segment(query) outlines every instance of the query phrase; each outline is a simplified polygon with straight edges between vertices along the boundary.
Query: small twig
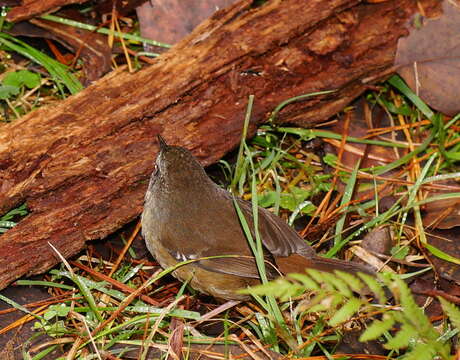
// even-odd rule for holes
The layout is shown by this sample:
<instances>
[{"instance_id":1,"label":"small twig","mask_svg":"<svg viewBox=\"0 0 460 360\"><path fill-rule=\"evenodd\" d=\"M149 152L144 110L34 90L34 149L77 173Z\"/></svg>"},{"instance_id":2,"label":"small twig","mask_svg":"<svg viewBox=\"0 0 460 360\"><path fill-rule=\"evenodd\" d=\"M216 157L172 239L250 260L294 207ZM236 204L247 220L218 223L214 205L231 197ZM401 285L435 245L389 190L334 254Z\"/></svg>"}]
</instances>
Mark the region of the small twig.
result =
<instances>
[{"instance_id":1,"label":"small twig","mask_svg":"<svg viewBox=\"0 0 460 360\"><path fill-rule=\"evenodd\" d=\"M139 220L133 232L128 240L125 245L114 264L108 276L112 277L114 273L120 264L126 253L139 231L141 227L141 221Z\"/></svg>"},{"instance_id":2,"label":"small twig","mask_svg":"<svg viewBox=\"0 0 460 360\"><path fill-rule=\"evenodd\" d=\"M108 276L98 272L82 264L77 262L71 261L71 264L102 280L106 281L123 291L132 294L137 291L122 283ZM158 306L159 304L158 302L146 295L140 294L140 298L144 301L154 306Z\"/></svg>"},{"instance_id":3,"label":"small twig","mask_svg":"<svg viewBox=\"0 0 460 360\"><path fill-rule=\"evenodd\" d=\"M226 310L231 308L239 304L241 302L232 300L221 305L209 312L203 315L197 323L198 324L199 324L212 318Z\"/></svg>"}]
</instances>

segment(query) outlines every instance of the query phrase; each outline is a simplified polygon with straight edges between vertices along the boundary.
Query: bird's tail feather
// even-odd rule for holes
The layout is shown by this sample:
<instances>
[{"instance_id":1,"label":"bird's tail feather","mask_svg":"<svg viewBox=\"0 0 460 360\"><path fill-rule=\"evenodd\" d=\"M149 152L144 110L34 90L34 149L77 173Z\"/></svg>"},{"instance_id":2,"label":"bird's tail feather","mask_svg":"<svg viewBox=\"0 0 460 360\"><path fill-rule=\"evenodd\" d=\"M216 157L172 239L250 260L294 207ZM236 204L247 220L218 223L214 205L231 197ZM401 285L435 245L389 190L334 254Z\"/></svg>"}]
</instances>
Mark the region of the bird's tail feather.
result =
<instances>
[{"instance_id":1,"label":"bird's tail feather","mask_svg":"<svg viewBox=\"0 0 460 360\"><path fill-rule=\"evenodd\" d=\"M327 272L333 272L336 270L354 274L361 272L371 275L376 274L367 266L343 260L324 258L319 256L307 257L297 254L290 255L292 256L281 258L277 258L276 262L280 270L283 274L294 273L303 273L308 268L314 269Z\"/></svg>"}]
</instances>

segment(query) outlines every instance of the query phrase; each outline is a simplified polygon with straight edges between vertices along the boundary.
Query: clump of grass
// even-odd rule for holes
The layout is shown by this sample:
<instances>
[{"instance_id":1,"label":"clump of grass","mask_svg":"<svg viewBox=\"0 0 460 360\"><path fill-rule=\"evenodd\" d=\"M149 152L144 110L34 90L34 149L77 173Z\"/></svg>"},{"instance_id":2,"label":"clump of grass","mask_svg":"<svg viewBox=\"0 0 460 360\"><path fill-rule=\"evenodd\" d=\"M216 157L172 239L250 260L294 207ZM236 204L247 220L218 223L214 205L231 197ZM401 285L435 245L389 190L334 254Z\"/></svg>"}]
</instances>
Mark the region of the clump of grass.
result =
<instances>
[{"instance_id":1,"label":"clump of grass","mask_svg":"<svg viewBox=\"0 0 460 360\"><path fill-rule=\"evenodd\" d=\"M0 42L1 56L7 60L3 64L2 72L0 75L0 101L6 105L0 116L0 121L9 122L24 115L29 112L43 105L51 103L66 97L70 94L74 94L84 88L71 70L66 66L53 59L41 51L14 37L5 33L0 33ZM9 60L12 53L16 53L27 59L16 64ZM33 70L34 67L41 66L47 71L41 71L37 68Z\"/></svg>"},{"instance_id":2,"label":"clump of grass","mask_svg":"<svg viewBox=\"0 0 460 360\"><path fill-rule=\"evenodd\" d=\"M70 93L75 94L84 88L74 75L70 72L66 66L62 64L24 42L12 36L5 33L0 33L0 43L2 46L10 51L14 51L21 55L42 66L49 72L61 92L64 93L64 89L64 85Z\"/></svg>"},{"instance_id":3,"label":"clump of grass","mask_svg":"<svg viewBox=\"0 0 460 360\"><path fill-rule=\"evenodd\" d=\"M418 341L411 349L414 355L427 348L416 344L430 345L440 337L443 341L435 351L444 359L449 353L446 343L459 328L458 309L451 304L440 300L452 323L446 332L434 334L419 308L413 306L411 295L398 277L381 279L406 308L409 318L402 316L394 306L362 311L363 306L371 306L365 298L352 294L360 289L357 282L367 280L314 274L295 276L270 284L264 276L261 240L256 234L251 243L255 253L259 254L258 267L265 287L251 291L256 300L254 304L235 305L221 318L212 318L225 324L222 336L211 338L200 333L199 326L205 317L194 308L188 308L187 299L201 299L199 295L190 295L185 286L168 291L155 282L174 269L152 274L154 268L148 263L126 263L111 272L102 259L87 256L67 266L52 270L45 281L19 281L19 285L48 286L57 299L34 312L34 327L60 341L62 345L50 344L40 349L26 349L24 353L37 359L60 346L75 358L81 359L106 353L121 357L124 351L119 345L136 349L144 358L149 346L167 351L173 336L172 323L175 318L185 325L182 344L207 343L242 344L263 342L280 353L298 356L329 355L328 343L339 340L343 323L352 321L361 326L367 318L374 324L362 335L363 340L382 336L390 339L388 349L402 351L411 343L389 331L395 324L413 328L404 335L418 336ZM326 252L324 256L336 256L369 231L384 224L391 224L395 230L394 247L402 260L410 254L422 257L424 250L447 261L456 262L460 260L428 244L421 218L421 207L429 202L458 197L458 192L427 197L426 189L438 180L458 179L459 142L459 116L447 119L431 110L396 77L381 87L381 91L367 93L368 101L385 109L397 125L371 132L372 138L359 138L322 129L303 129L277 126L273 123L261 127L253 140L242 141L236 166L222 160L233 193L253 202L254 209L258 206L269 208L291 224L300 219L307 223L302 234L307 235L312 228L336 219L315 242ZM343 164L340 154L346 144L357 143L407 151L395 161L384 166L364 169L358 161L352 168ZM50 61L47 68L61 93L75 93L79 87L63 68ZM339 155L319 155L306 149L306 144L316 139L340 140ZM28 57L46 67L46 61L27 46L7 36L0 40L10 51L29 52ZM386 211L379 212L379 192L390 183L399 199ZM355 197L360 181L373 181L375 198L362 200ZM367 285L385 307L385 297L380 284L368 280ZM411 242L405 232L409 216L414 218L416 233ZM12 226L11 218L19 213L9 213L0 220L0 232ZM402 132L406 138L404 142L395 142L383 135ZM285 106L304 97L286 100L273 111L272 118ZM25 81L14 96L24 96L29 88ZM385 177L388 171L399 170L396 180ZM338 311L334 315L329 312L324 303ZM351 217L360 217L364 221L351 223ZM246 228L245 232L251 240L251 230ZM422 323L410 323L411 318L415 318ZM282 303L274 300L284 294ZM26 310L12 303L21 311ZM220 309L215 303L211 308ZM340 191L339 183L345 184Z\"/></svg>"},{"instance_id":4,"label":"clump of grass","mask_svg":"<svg viewBox=\"0 0 460 360\"><path fill-rule=\"evenodd\" d=\"M28 210L27 209L26 204L22 204L22 205L16 208L11 210L4 215L0 217L0 234L4 233L5 232L9 229L15 227L19 220L28 214Z\"/></svg>"},{"instance_id":5,"label":"clump of grass","mask_svg":"<svg viewBox=\"0 0 460 360\"><path fill-rule=\"evenodd\" d=\"M367 319L368 323L366 330L360 335L360 341L367 341L385 338L384 348L391 353L406 350L404 359L432 359L436 357L447 360L451 358L451 352L456 342L453 335L460 331L460 309L442 298L438 298L450 321L446 323L442 331L437 330L428 317L416 303L408 287L400 277L394 274L382 274L378 276L378 281L369 275L363 274L354 275L338 272L331 274L309 269L303 274L292 274L285 278L241 291L241 293L250 294L254 296L275 296L283 301L287 301L305 293L310 293L308 300L300 301L292 313L296 321L302 322L305 317L319 317L322 323L334 328L359 319ZM316 341L307 341L299 346L295 351L303 356L311 356L311 348L307 347ZM370 292L379 303L371 303L368 298L358 295L364 291ZM394 305L387 305L386 291L391 293L397 301Z\"/></svg>"},{"instance_id":6,"label":"clump of grass","mask_svg":"<svg viewBox=\"0 0 460 360\"><path fill-rule=\"evenodd\" d=\"M44 105L77 93L82 90L83 86L78 79L78 71L54 59L39 49L33 47L21 40L4 32L0 32L0 56L7 59L11 58L12 53L18 54L30 61L17 64L10 61L2 61L3 65L9 64L0 69L0 102L6 103L5 110L0 115L0 121L9 122L24 115L40 106ZM44 15L40 18L82 29L108 35L107 42L112 46L114 38L120 40L125 62L131 71L135 71L132 65L131 54L134 58L135 68L141 67L140 60L150 63L149 57L159 56L159 54L145 52L142 48L143 44L148 44L163 48L170 48L170 45L141 37L137 33L135 28L131 27L129 32L119 26L118 17L115 11L112 15L111 28L99 27L52 15ZM13 25L5 21L6 10L2 8L2 13L0 17L0 30L9 28ZM80 68L79 63L75 61L76 69ZM32 69L38 65L44 69ZM82 14L89 9L81 9ZM118 66L114 56L114 66ZM16 78L12 82L12 77Z\"/></svg>"},{"instance_id":7,"label":"clump of grass","mask_svg":"<svg viewBox=\"0 0 460 360\"><path fill-rule=\"evenodd\" d=\"M342 140L342 145L348 142L382 146L397 149L408 149L397 160L386 165L370 168L361 168L359 160L352 169L341 164L339 157L315 159L316 168L310 168L308 174L317 179L321 177L326 182L321 191L335 193L336 199L328 202L339 216L334 232L330 231L330 238L334 240L324 256L335 256L351 243L373 229L386 224L391 225L395 234L391 260L403 260L407 257L423 259L427 252L448 262L459 263L458 259L428 243L421 215L421 207L427 203L458 198L460 192L453 192L432 196L426 196L428 188L443 190L436 182L459 178L457 148L459 137L457 129L460 115L448 119L430 109L398 78L394 77L377 92L367 94L368 101L385 106L389 115L395 117L402 125L379 130L381 134L401 132L406 136L406 142L394 142L391 137L372 139L359 139L325 130L305 129L268 126L263 127L247 148L246 157L238 160L235 171L225 162L226 173L233 175L233 189L247 199L257 197L258 205L264 205L264 197L269 191L274 200L267 204L277 213L283 191L290 191L288 186L280 186L279 173L287 174L294 167L292 179L303 169L301 157L287 166L279 167L280 162L292 160L289 156L291 149L296 149L299 143L317 138ZM416 332L403 332L388 346L394 350L403 350L408 344L400 339L408 334L425 338L418 347L410 346L407 355L416 356L436 342L438 337L452 339L451 335L436 334L431 327L428 333ZM390 184L397 199L387 211L379 211L379 190ZM370 179L374 182L374 199L360 200L355 198L358 182ZM266 295L279 296L285 290L281 280L272 284L263 285L261 289L271 289L252 292L254 296ZM314 204L313 211L306 214L315 222L321 222L328 207ZM425 354L430 359L434 352L445 359L449 355L448 344L444 343ZM346 216L357 214L365 219L350 227ZM333 174L324 174L321 170L321 160L336 169ZM339 192L335 185L334 177L345 184L343 192ZM356 308L353 300L344 309L342 315ZM414 218L415 237L412 230L413 226L407 224L408 217ZM397 179L386 173L398 169ZM305 189L315 183L302 182L301 186ZM404 277L417 276L428 269ZM276 317L267 310L271 322ZM279 338L280 343L288 344L288 340ZM296 327L291 327L289 332L296 334ZM306 345L299 345L301 349L312 349ZM441 299L446 312L449 306ZM327 329L327 324L322 323L321 330ZM278 181L271 181L274 172ZM285 311L290 305L279 306ZM285 318L280 324L286 324L286 315L283 311ZM451 321L455 322L456 316L452 314ZM331 322L332 330L338 323ZM296 355L309 356L310 352ZM261 321L259 326L265 326L266 322ZM321 332L324 337L331 332ZM307 290L301 287L301 291L298 295ZM404 291L399 286L396 291ZM299 289L298 285L292 288Z\"/></svg>"}]
</instances>

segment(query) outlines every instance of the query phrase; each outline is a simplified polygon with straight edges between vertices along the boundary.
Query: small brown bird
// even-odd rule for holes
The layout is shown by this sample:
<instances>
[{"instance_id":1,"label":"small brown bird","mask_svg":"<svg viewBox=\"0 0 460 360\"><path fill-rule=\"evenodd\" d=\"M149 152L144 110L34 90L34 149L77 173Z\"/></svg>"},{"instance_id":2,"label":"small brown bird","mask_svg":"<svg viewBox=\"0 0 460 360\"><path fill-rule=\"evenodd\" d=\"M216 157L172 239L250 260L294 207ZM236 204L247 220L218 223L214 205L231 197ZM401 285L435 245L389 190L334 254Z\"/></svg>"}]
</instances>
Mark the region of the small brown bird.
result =
<instances>
[{"instance_id":1,"label":"small brown bird","mask_svg":"<svg viewBox=\"0 0 460 360\"><path fill-rule=\"evenodd\" d=\"M236 290L259 284L260 279L256 264L241 225L230 193L216 185L207 175L203 168L189 151L181 147L167 145L162 137L158 136L160 151L156 160L156 167L151 177L145 200L142 216L142 232L149 250L163 268L167 268L183 261L221 255L238 255L238 257L217 258L200 260L180 267L173 274L182 281L188 281L192 287L202 292L219 298L240 300L248 299L248 296L235 293ZM267 276L272 279L289 272L303 272L306 267L330 272L340 270L353 273L360 272L371 273L367 267L339 260L320 257L314 251L297 233L280 218L263 208L259 208L259 232L265 253ZM237 202L252 230L253 229L252 204L239 198Z\"/></svg>"}]
</instances>

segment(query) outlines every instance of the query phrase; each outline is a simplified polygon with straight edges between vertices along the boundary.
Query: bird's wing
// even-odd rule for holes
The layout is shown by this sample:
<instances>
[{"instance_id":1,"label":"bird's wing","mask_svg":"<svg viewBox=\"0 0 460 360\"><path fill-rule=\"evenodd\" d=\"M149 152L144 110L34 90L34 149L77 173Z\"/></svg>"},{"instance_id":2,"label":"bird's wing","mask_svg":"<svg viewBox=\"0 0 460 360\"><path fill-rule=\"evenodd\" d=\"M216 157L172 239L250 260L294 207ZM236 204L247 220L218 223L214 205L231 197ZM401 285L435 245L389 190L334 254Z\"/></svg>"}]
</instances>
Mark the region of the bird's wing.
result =
<instances>
[{"instance_id":1,"label":"bird's wing","mask_svg":"<svg viewBox=\"0 0 460 360\"><path fill-rule=\"evenodd\" d=\"M260 234L263 244L273 257L277 268L283 274L302 271L306 268L311 268L328 272L338 270L350 273L356 273L360 272L368 274L376 274L373 270L367 266L356 263L335 259L324 258L317 255L312 247L311 247L298 235L296 231L292 228L280 218L267 210L259 207L259 224ZM252 204L238 198L238 204L245 215L246 219L251 221L250 225L253 229L252 216Z\"/></svg>"},{"instance_id":2,"label":"bird's wing","mask_svg":"<svg viewBox=\"0 0 460 360\"><path fill-rule=\"evenodd\" d=\"M207 270L225 274L234 275L242 277L260 279L260 275L254 257L231 257L229 258L219 258L202 260L197 263L197 265ZM268 279L273 279L280 275L272 260L265 258L265 269Z\"/></svg>"},{"instance_id":3,"label":"bird's wing","mask_svg":"<svg viewBox=\"0 0 460 360\"><path fill-rule=\"evenodd\" d=\"M286 257L296 253L307 257L311 256L315 256L315 251L299 236L295 230L279 217L267 210L259 207L258 217L259 227L259 233L264 246L274 257ZM249 225L254 237L254 230L252 204L249 202L238 198L237 201L238 205L241 209Z\"/></svg>"},{"instance_id":4,"label":"bird's wing","mask_svg":"<svg viewBox=\"0 0 460 360\"><path fill-rule=\"evenodd\" d=\"M201 228L202 224L197 224L193 227L189 226L180 226L181 219L178 219L177 225L171 229L164 229L161 233L159 241L172 257L178 261L197 260L193 264L209 271L249 278L254 278L259 279L260 277L256 262L250 251L243 233L238 227L238 223L234 218L234 223L227 224L228 219L220 219L219 228L222 232L225 243L222 243L221 238L211 246L205 242L198 244L196 242L183 240L187 239L200 238L199 234L205 233L205 229ZM266 272L269 279L275 278L280 275L275 266L273 258L269 252L265 250L264 259ZM225 229L228 229L229 233L224 233Z\"/></svg>"},{"instance_id":5,"label":"bird's wing","mask_svg":"<svg viewBox=\"0 0 460 360\"><path fill-rule=\"evenodd\" d=\"M204 211L201 206L191 207L186 211L198 211L192 216L178 216L174 214L163 214L163 216L171 216L167 221L163 221L159 226L159 240L172 256L178 261L191 260L206 257L224 255L239 255L235 257L225 257L199 260L193 264L207 270L249 278L259 278L259 273L252 253L241 227L233 202L233 195L218 187L214 203L208 203ZM314 252L295 231L280 218L264 209L259 208L259 232L264 249L265 265L268 278L276 278L279 274L275 266L277 257L286 257L295 253L305 256L314 256ZM255 237L251 203L237 198L237 203L245 216L254 239ZM206 235L214 237L207 240ZM214 217L215 214L220 214L219 218ZM163 226L165 222L169 226ZM201 221L196 221L197 217Z\"/></svg>"}]
</instances>

